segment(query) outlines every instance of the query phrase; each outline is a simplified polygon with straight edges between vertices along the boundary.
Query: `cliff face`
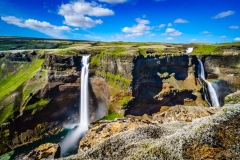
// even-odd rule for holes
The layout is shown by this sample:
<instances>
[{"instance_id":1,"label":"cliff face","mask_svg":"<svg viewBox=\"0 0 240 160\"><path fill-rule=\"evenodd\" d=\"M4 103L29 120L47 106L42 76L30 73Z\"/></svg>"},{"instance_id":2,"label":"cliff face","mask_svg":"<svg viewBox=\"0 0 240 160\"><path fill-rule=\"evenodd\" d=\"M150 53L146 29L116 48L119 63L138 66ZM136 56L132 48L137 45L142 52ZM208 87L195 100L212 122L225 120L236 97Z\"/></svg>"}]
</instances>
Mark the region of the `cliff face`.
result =
<instances>
[{"instance_id":1,"label":"cliff face","mask_svg":"<svg viewBox=\"0 0 240 160\"><path fill-rule=\"evenodd\" d=\"M3 153L18 146L27 144L27 143L38 140L44 137L55 134L63 128L65 124L71 123L75 123L79 121L80 83L81 66L80 65L81 57L77 56L63 56L46 54L41 57L45 57L45 58L40 71L35 76L28 80L16 90L1 100L3 106L1 106L1 118L5 112L6 114L6 109L12 106L13 111L8 113L12 115L12 120L9 120L1 125L1 138L0 153ZM90 103L89 101L90 119L93 121L102 117L106 114L107 110L109 95L109 90L108 86L104 80L96 77L90 79L89 95ZM9 60L4 60L5 64ZM10 117L6 117L8 120Z\"/></svg>"},{"instance_id":2,"label":"cliff face","mask_svg":"<svg viewBox=\"0 0 240 160\"><path fill-rule=\"evenodd\" d=\"M58 132L63 128L65 124L77 122L79 118L79 109L81 62L81 57L77 54L66 56L62 56L48 52L33 51L35 52L5 53L0 55L1 74L0 79L1 84L5 83L4 79L8 78L18 83L9 84L9 88L16 87L0 98L0 116L2 124L0 134L0 153L3 153L16 147L27 144ZM100 51L94 51L91 57L89 85L90 109L90 116L92 121L102 117L107 113L117 113L122 116L127 115L141 116L145 114L145 121L129 127L130 129L148 125L149 121L148 116L163 109L178 105L191 106L207 106L203 99L201 87L197 79L198 65L197 57L193 55L165 55L160 56L156 54L154 49L148 51L144 58L134 47L134 53L121 55L108 54ZM222 56L210 55L200 57L204 64L206 73L209 80L218 80L216 83L219 95L220 100L230 93L232 93L239 89L239 73L240 63L239 56ZM116 122L116 126L110 124L113 133L123 132L128 127L128 122L123 124ZM12 76L8 77L8 72L15 76L20 74L17 79L12 79ZM79 53L91 53L91 51L80 50ZM111 135L106 134L104 138ZM106 124L101 124L103 128ZM5 66L14 66L8 68Z\"/></svg>"},{"instance_id":3,"label":"cliff face","mask_svg":"<svg viewBox=\"0 0 240 160\"><path fill-rule=\"evenodd\" d=\"M132 93L134 98L125 114L142 115L145 113L150 114L158 111L163 105L167 106L182 105L203 105L200 90L201 86L198 84L197 77L197 60L196 56L166 56L160 57L158 56L145 58L139 57L134 60L134 64L132 86Z\"/></svg>"},{"instance_id":4,"label":"cliff face","mask_svg":"<svg viewBox=\"0 0 240 160\"><path fill-rule=\"evenodd\" d=\"M213 86L217 92L220 102L221 105L225 104L224 103L224 97L229 94L235 92L235 91L240 89L240 57L237 53L237 55L215 55L203 56L202 58L205 69L206 75L209 80L213 82Z\"/></svg>"}]
</instances>

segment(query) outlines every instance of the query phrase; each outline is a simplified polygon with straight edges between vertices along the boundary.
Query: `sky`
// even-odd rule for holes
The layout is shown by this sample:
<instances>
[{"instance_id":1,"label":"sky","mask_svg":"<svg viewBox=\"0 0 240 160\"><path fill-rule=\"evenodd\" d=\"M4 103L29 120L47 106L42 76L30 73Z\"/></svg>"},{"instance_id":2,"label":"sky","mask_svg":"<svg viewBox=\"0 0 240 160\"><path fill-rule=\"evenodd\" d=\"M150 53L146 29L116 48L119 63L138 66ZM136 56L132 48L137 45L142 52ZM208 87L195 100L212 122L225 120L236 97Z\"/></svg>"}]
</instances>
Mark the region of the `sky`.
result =
<instances>
[{"instance_id":1,"label":"sky","mask_svg":"<svg viewBox=\"0 0 240 160\"><path fill-rule=\"evenodd\" d=\"M16 36L46 38L67 39L82 40L105 41L147 42L191 43L219 43L240 41L240 0L91 0L7 0L0 0L0 36Z\"/></svg>"}]
</instances>

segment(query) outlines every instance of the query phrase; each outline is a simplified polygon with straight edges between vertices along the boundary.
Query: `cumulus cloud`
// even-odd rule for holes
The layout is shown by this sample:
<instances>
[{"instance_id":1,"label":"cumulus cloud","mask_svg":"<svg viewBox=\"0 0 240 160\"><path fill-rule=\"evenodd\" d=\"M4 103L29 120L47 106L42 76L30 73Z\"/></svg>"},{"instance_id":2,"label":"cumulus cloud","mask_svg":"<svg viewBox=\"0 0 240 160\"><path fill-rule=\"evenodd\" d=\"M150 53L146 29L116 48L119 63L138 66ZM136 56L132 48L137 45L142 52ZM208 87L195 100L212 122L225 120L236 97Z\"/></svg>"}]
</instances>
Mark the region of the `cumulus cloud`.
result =
<instances>
[{"instance_id":1,"label":"cumulus cloud","mask_svg":"<svg viewBox=\"0 0 240 160\"><path fill-rule=\"evenodd\" d=\"M99 2L105 2L111 4L124 3L128 1L129 0L99 0Z\"/></svg>"},{"instance_id":2,"label":"cumulus cloud","mask_svg":"<svg viewBox=\"0 0 240 160\"><path fill-rule=\"evenodd\" d=\"M178 36L182 35L182 31L181 33L180 31L175 29L176 28L167 28L165 32L166 33L164 33L160 35L167 36L165 35L174 36Z\"/></svg>"},{"instance_id":3,"label":"cumulus cloud","mask_svg":"<svg viewBox=\"0 0 240 160\"><path fill-rule=\"evenodd\" d=\"M117 35L117 38L120 39L132 38L138 36L142 36L148 31L154 28L151 27L146 25L150 23L149 21L144 19L138 18L137 17L136 22L138 22L138 24L134 25L131 27L124 27L122 30L122 32L129 33L126 35Z\"/></svg>"},{"instance_id":4,"label":"cumulus cloud","mask_svg":"<svg viewBox=\"0 0 240 160\"><path fill-rule=\"evenodd\" d=\"M240 41L240 37L238 37L233 40L235 41Z\"/></svg>"},{"instance_id":5,"label":"cumulus cloud","mask_svg":"<svg viewBox=\"0 0 240 160\"><path fill-rule=\"evenodd\" d=\"M174 19L174 23L188 23L188 21L180 18L179 18L175 20Z\"/></svg>"},{"instance_id":6,"label":"cumulus cloud","mask_svg":"<svg viewBox=\"0 0 240 160\"><path fill-rule=\"evenodd\" d=\"M173 40L175 38L169 37L167 38L165 39L167 40Z\"/></svg>"},{"instance_id":7,"label":"cumulus cloud","mask_svg":"<svg viewBox=\"0 0 240 160\"><path fill-rule=\"evenodd\" d=\"M228 10L230 11L225 11L218 14L211 18L213 19L217 19L226 17L234 14L236 12L234 11Z\"/></svg>"},{"instance_id":8,"label":"cumulus cloud","mask_svg":"<svg viewBox=\"0 0 240 160\"><path fill-rule=\"evenodd\" d=\"M64 31L71 31L71 29L67 26L57 26L53 25L48 22L42 21L44 22L41 22L37 20L31 19L23 20L14 16L2 16L1 19L6 22L6 23L15 25L19 27L32 29L33 30L38 31L54 38L67 38L61 33Z\"/></svg>"},{"instance_id":9,"label":"cumulus cloud","mask_svg":"<svg viewBox=\"0 0 240 160\"><path fill-rule=\"evenodd\" d=\"M64 16L65 19L64 24L76 27L89 28L93 27L98 24L102 24L104 22L100 19L95 19L95 20L89 17L89 16L94 17L107 16L114 15L114 12L111 10L107 8L104 8L100 5L94 2L92 2L90 3L83 0L81 1L73 2L66 4L62 4L59 8L58 14Z\"/></svg>"},{"instance_id":10,"label":"cumulus cloud","mask_svg":"<svg viewBox=\"0 0 240 160\"><path fill-rule=\"evenodd\" d=\"M166 24L161 24L157 27L162 28L166 26Z\"/></svg>"},{"instance_id":11,"label":"cumulus cloud","mask_svg":"<svg viewBox=\"0 0 240 160\"><path fill-rule=\"evenodd\" d=\"M239 29L239 26L231 26L228 28L233 29Z\"/></svg>"}]
</instances>

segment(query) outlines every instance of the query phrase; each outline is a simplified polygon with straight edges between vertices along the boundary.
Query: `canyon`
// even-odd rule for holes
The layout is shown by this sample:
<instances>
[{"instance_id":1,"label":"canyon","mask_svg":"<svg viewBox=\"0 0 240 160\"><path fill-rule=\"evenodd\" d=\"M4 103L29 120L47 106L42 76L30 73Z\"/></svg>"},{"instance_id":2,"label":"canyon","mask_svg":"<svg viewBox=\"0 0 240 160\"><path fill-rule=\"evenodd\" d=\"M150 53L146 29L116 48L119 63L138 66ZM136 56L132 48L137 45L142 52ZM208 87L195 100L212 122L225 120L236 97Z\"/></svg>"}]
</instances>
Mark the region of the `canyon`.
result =
<instances>
[{"instance_id":1,"label":"canyon","mask_svg":"<svg viewBox=\"0 0 240 160\"><path fill-rule=\"evenodd\" d=\"M237 152L239 145L239 132L238 134L239 112L240 69L240 44L224 44L217 46L217 49L210 53L203 53L197 49L208 45L189 44L185 45L149 43L132 43L116 42L112 43L96 42L54 42L55 45L49 45L53 42L39 41L37 45L25 41L26 48L18 50L10 50L6 48L0 52L0 85L1 89L0 96L0 121L1 125L0 140L0 154L8 153L14 156L13 150L55 135L65 130L67 125L78 122L79 116L81 69L82 55L90 54L89 77L89 114L90 120L89 129L79 144L77 159L93 159L115 157L136 158L145 157L162 158L166 157L187 159L199 156L193 152L206 150L203 154L207 159L215 154L222 158L239 158L240 156ZM203 89L198 76L198 58L203 62L206 78L212 84L218 95L220 106L210 107L206 102ZM22 157L29 159L38 157L42 146L34 151L26 151ZM49 146L55 146L53 158L60 158L57 144L48 144L44 146L49 150ZM193 52L186 54L186 48L193 47ZM44 46L39 49L35 49L34 46ZM133 152L137 152L139 156L134 157ZM172 149L175 142L177 149ZM227 153L229 148L234 153ZM188 129L192 133L185 133ZM176 143L180 139L184 142ZM55 48L59 46L65 46L62 48ZM11 43L14 39L8 39ZM15 45L14 49L20 49ZM207 134L202 137L198 135ZM170 142L168 136L172 137Z\"/></svg>"}]
</instances>

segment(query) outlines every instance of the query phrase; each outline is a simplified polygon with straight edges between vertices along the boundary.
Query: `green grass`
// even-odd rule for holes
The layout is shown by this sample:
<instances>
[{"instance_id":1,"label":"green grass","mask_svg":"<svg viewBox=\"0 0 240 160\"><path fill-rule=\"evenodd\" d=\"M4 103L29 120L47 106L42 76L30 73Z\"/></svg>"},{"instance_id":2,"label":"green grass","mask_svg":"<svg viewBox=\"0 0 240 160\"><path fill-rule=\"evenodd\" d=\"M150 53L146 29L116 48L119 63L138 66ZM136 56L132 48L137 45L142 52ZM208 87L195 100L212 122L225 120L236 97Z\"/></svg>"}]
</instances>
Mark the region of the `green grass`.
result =
<instances>
[{"instance_id":1,"label":"green grass","mask_svg":"<svg viewBox=\"0 0 240 160\"><path fill-rule=\"evenodd\" d=\"M121 54L126 50L124 48L120 47L113 47L115 48L111 48L105 52L106 55L110 55L116 57L118 57L123 55L125 54Z\"/></svg>"},{"instance_id":2,"label":"green grass","mask_svg":"<svg viewBox=\"0 0 240 160\"><path fill-rule=\"evenodd\" d=\"M101 75L105 77L107 80L110 86L114 87L118 89L122 89L127 90L131 82L131 79L128 79L123 77L119 75L113 75L115 74L106 73L103 69L101 72Z\"/></svg>"},{"instance_id":3,"label":"green grass","mask_svg":"<svg viewBox=\"0 0 240 160\"><path fill-rule=\"evenodd\" d=\"M104 53L104 51L101 51L100 54L98 54L94 56L90 57L90 65L95 67L99 66L101 59Z\"/></svg>"},{"instance_id":4,"label":"green grass","mask_svg":"<svg viewBox=\"0 0 240 160\"><path fill-rule=\"evenodd\" d=\"M37 108L45 105L48 104L49 101L45 99L40 99L40 100L33 104L29 105L25 107L24 111L27 111L37 109Z\"/></svg>"},{"instance_id":5,"label":"green grass","mask_svg":"<svg viewBox=\"0 0 240 160\"><path fill-rule=\"evenodd\" d=\"M128 104L131 99L131 97L127 96L128 97L123 97L123 98L119 103L118 105L120 106L124 106Z\"/></svg>"},{"instance_id":6,"label":"green grass","mask_svg":"<svg viewBox=\"0 0 240 160\"><path fill-rule=\"evenodd\" d=\"M195 47L192 53L193 54L209 54L215 51L216 51L219 46L215 45L197 45L196 48Z\"/></svg>"},{"instance_id":7,"label":"green grass","mask_svg":"<svg viewBox=\"0 0 240 160\"><path fill-rule=\"evenodd\" d=\"M0 160L10 160L12 155L13 155L15 151L13 151L15 150L11 151L2 155L1 157L0 155Z\"/></svg>"},{"instance_id":8,"label":"green grass","mask_svg":"<svg viewBox=\"0 0 240 160\"><path fill-rule=\"evenodd\" d=\"M102 118L96 121L105 120L114 120L116 118L121 118L119 114L115 112L108 114Z\"/></svg>"},{"instance_id":9,"label":"green grass","mask_svg":"<svg viewBox=\"0 0 240 160\"><path fill-rule=\"evenodd\" d=\"M0 83L0 91L1 89L0 95L0 99L7 95L15 90L21 85L36 74L41 68L42 63L43 65L44 60L40 59L39 59L37 60L36 60L31 63L27 64L15 74L13 75L8 75L8 77L1 82Z\"/></svg>"},{"instance_id":10,"label":"green grass","mask_svg":"<svg viewBox=\"0 0 240 160\"><path fill-rule=\"evenodd\" d=\"M140 51L140 55L141 53L144 57L145 59L147 56L146 51L144 49L140 48L137 49Z\"/></svg>"},{"instance_id":11,"label":"green grass","mask_svg":"<svg viewBox=\"0 0 240 160\"><path fill-rule=\"evenodd\" d=\"M14 103L9 104L11 105L6 106L2 109L0 111L0 124L1 124L10 116L14 113L16 109L15 108Z\"/></svg>"}]
</instances>

